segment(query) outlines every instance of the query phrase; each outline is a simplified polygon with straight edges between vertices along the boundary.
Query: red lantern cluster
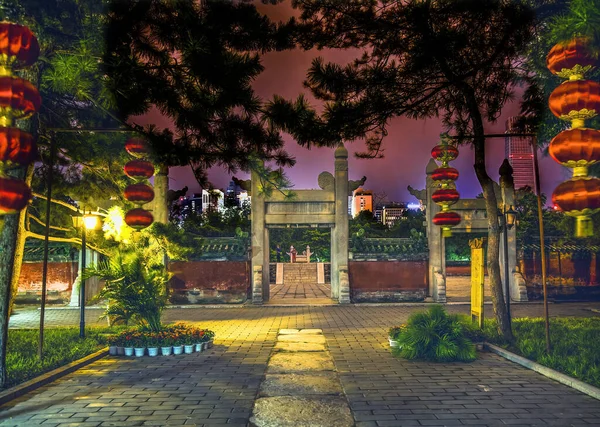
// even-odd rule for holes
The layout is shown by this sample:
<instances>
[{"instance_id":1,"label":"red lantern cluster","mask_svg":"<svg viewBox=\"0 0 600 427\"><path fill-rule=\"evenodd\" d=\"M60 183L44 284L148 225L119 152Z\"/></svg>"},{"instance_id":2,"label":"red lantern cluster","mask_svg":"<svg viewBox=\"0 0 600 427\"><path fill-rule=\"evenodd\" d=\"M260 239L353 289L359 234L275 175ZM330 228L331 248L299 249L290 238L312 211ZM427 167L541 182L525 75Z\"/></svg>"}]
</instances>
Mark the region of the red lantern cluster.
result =
<instances>
[{"instance_id":1,"label":"red lantern cluster","mask_svg":"<svg viewBox=\"0 0 600 427\"><path fill-rule=\"evenodd\" d=\"M600 83L583 79L585 74L596 65L596 59L590 54L587 39L575 38L567 42L554 45L547 57L547 66L552 73L569 80L563 83L552 92L549 99L549 107L553 114L563 120L571 122L571 128L560 133L550 142L549 151L554 160L565 166L573 169L573 178L562 183L554 190L552 197L553 203L566 214L576 218L576 227L575 236L580 237L588 237L593 235L593 226L590 216L600 210L600 179L588 177L588 166L600 161L600 131L583 127L586 119L596 116L600 109Z\"/></svg>"},{"instance_id":2,"label":"red lantern cluster","mask_svg":"<svg viewBox=\"0 0 600 427\"><path fill-rule=\"evenodd\" d=\"M154 199L154 190L146 181L154 175L154 167L151 162L141 159L148 156L149 152L149 147L148 142L140 138L130 138L125 145L126 151L138 159L128 162L124 167L124 171L127 176L135 180L137 182L130 185L125 189L124 196L128 201L138 205L140 207L129 210L125 216L125 223L138 231L151 225L154 220L152 215L149 211L142 208L143 205L150 202Z\"/></svg>"},{"instance_id":3,"label":"red lantern cluster","mask_svg":"<svg viewBox=\"0 0 600 427\"><path fill-rule=\"evenodd\" d=\"M441 166L433 171L431 175L433 180L439 183L439 187L432 195L433 202L441 206L442 210L435 215L432 220L433 224L442 227L442 236L447 237L451 236L451 228L459 224L461 220L460 216L456 212L452 212L449 208L459 200L460 196L455 187L455 182L459 176L458 170L452 167L448 166L449 162L457 158L459 153L457 148L449 143L447 138L442 137L442 142L433 148L431 152L432 157L441 162Z\"/></svg>"},{"instance_id":4,"label":"red lantern cluster","mask_svg":"<svg viewBox=\"0 0 600 427\"><path fill-rule=\"evenodd\" d=\"M14 120L30 118L41 106L41 98L37 89L29 81L13 76L13 70L31 65L36 61L39 54L39 45L36 38L27 27L3 21L0 25L0 216L17 213L26 207L32 195L31 191L25 182L5 175L6 169L17 166L25 166L33 162L36 152L36 146L32 135L13 126Z\"/></svg>"}]
</instances>

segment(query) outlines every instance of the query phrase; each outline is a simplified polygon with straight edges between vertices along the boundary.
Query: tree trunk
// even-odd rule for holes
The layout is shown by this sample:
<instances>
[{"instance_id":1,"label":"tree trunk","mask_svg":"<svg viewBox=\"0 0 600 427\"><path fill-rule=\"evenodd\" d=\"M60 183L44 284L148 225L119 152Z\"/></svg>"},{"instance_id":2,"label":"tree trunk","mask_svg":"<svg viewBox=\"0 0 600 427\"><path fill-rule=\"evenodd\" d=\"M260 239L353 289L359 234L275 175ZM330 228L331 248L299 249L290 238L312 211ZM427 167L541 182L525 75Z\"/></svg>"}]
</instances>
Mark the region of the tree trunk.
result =
<instances>
[{"instance_id":1,"label":"tree trunk","mask_svg":"<svg viewBox=\"0 0 600 427\"><path fill-rule=\"evenodd\" d=\"M0 253L0 388L5 386L7 379L6 362L6 356L8 332L9 312L11 296L11 289L15 259L15 255L17 251L17 240L20 221L20 215L5 215L3 228L0 233L0 246L2 250ZM24 168L11 171L10 175L19 179L23 179L26 172Z\"/></svg>"},{"instance_id":2,"label":"tree trunk","mask_svg":"<svg viewBox=\"0 0 600 427\"><path fill-rule=\"evenodd\" d=\"M157 173L154 179L154 187L155 195L153 207L153 214L155 222L163 224L167 224L169 220L169 215L167 203L168 181L168 165L161 164Z\"/></svg>"},{"instance_id":3,"label":"tree trunk","mask_svg":"<svg viewBox=\"0 0 600 427\"><path fill-rule=\"evenodd\" d=\"M473 90L469 87L465 94L468 105L473 127L475 159L474 168L479 182L482 188L485 201L488 222L487 263L494 312L497 320L499 333L509 342L513 342L513 335L509 320L501 279L499 259L500 255L499 247L500 237L500 232L497 201L493 182L487 173L485 161L485 136L482 117Z\"/></svg>"},{"instance_id":4,"label":"tree trunk","mask_svg":"<svg viewBox=\"0 0 600 427\"><path fill-rule=\"evenodd\" d=\"M24 249L27 236L27 231L25 225L27 208L22 210L18 216L17 241L16 242L11 283L11 289L8 313L9 318L12 313L15 300L18 290L20 276L24 255ZM31 187L34 169L33 163L27 169L25 177L25 181L30 188Z\"/></svg>"}]
</instances>

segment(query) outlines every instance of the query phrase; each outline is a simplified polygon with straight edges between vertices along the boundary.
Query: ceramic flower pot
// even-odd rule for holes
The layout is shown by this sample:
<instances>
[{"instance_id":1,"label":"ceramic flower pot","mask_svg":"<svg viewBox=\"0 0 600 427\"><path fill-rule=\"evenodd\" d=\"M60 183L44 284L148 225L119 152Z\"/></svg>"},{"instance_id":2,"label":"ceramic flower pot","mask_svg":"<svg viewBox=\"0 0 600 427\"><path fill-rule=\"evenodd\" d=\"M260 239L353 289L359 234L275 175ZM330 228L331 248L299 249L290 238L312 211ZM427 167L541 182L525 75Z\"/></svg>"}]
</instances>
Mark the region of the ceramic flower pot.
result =
<instances>
[{"instance_id":1,"label":"ceramic flower pot","mask_svg":"<svg viewBox=\"0 0 600 427\"><path fill-rule=\"evenodd\" d=\"M208 348L212 348L213 346L213 340L209 340L211 341L208 341Z\"/></svg>"},{"instance_id":2,"label":"ceramic flower pot","mask_svg":"<svg viewBox=\"0 0 600 427\"><path fill-rule=\"evenodd\" d=\"M198 344L194 344L195 350L197 352L202 352L203 348L203 344L201 343L196 343Z\"/></svg>"},{"instance_id":3,"label":"ceramic flower pot","mask_svg":"<svg viewBox=\"0 0 600 427\"><path fill-rule=\"evenodd\" d=\"M173 346L173 353L174 355L178 355L183 353L183 345L179 345L181 346Z\"/></svg>"},{"instance_id":4,"label":"ceramic flower pot","mask_svg":"<svg viewBox=\"0 0 600 427\"><path fill-rule=\"evenodd\" d=\"M194 345L184 345L184 353L187 354L192 354L194 351Z\"/></svg>"},{"instance_id":5,"label":"ceramic flower pot","mask_svg":"<svg viewBox=\"0 0 600 427\"><path fill-rule=\"evenodd\" d=\"M158 354L159 349L156 347L149 347L148 350L148 356L153 357L157 356Z\"/></svg>"},{"instance_id":6,"label":"ceramic flower pot","mask_svg":"<svg viewBox=\"0 0 600 427\"><path fill-rule=\"evenodd\" d=\"M172 347L170 346L166 347L161 347L161 355L166 356L167 356L171 355L172 351Z\"/></svg>"},{"instance_id":7,"label":"ceramic flower pot","mask_svg":"<svg viewBox=\"0 0 600 427\"><path fill-rule=\"evenodd\" d=\"M117 354L117 346L109 346L109 355L114 356L118 355Z\"/></svg>"},{"instance_id":8,"label":"ceramic flower pot","mask_svg":"<svg viewBox=\"0 0 600 427\"><path fill-rule=\"evenodd\" d=\"M134 354L134 348L132 347L125 347L124 350L124 355L127 356L133 356Z\"/></svg>"},{"instance_id":9,"label":"ceramic flower pot","mask_svg":"<svg viewBox=\"0 0 600 427\"><path fill-rule=\"evenodd\" d=\"M140 357L144 356L145 352L145 347L140 347L142 348L134 348L135 357Z\"/></svg>"},{"instance_id":10,"label":"ceramic flower pot","mask_svg":"<svg viewBox=\"0 0 600 427\"><path fill-rule=\"evenodd\" d=\"M118 356L123 356L124 354L124 347L120 346L118 346L116 347L117 353Z\"/></svg>"}]
</instances>

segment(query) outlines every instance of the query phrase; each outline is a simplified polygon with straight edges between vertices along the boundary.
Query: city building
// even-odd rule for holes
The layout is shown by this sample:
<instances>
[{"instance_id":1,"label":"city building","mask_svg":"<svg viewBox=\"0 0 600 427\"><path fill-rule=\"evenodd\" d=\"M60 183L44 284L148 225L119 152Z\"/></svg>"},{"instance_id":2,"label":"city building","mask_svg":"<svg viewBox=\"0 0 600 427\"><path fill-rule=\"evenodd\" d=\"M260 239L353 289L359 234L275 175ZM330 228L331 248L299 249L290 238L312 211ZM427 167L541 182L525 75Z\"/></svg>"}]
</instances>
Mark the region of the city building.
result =
<instances>
[{"instance_id":1,"label":"city building","mask_svg":"<svg viewBox=\"0 0 600 427\"><path fill-rule=\"evenodd\" d=\"M402 219L407 208L405 204L401 203L391 203L383 206L381 214L381 222L388 227L392 227L398 220Z\"/></svg>"},{"instance_id":2,"label":"city building","mask_svg":"<svg viewBox=\"0 0 600 427\"><path fill-rule=\"evenodd\" d=\"M535 188L535 177L534 170L533 149L534 141L533 136L507 136L505 139L505 156L509 161L513 169L513 175L515 190L527 186L533 189ZM508 119L506 123L506 134L517 133L523 133L527 131L517 125L519 116L513 116Z\"/></svg>"},{"instance_id":3,"label":"city building","mask_svg":"<svg viewBox=\"0 0 600 427\"><path fill-rule=\"evenodd\" d=\"M373 212L373 195L372 191L362 189L360 187L353 192L351 207L351 216L355 217L362 211L367 210Z\"/></svg>"},{"instance_id":4,"label":"city building","mask_svg":"<svg viewBox=\"0 0 600 427\"><path fill-rule=\"evenodd\" d=\"M203 189L202 192L202 212L212 212L216 211L221 212L224 210L224 195L223 191L216 189L209 190Z\"/></svg>"}]
</instances>

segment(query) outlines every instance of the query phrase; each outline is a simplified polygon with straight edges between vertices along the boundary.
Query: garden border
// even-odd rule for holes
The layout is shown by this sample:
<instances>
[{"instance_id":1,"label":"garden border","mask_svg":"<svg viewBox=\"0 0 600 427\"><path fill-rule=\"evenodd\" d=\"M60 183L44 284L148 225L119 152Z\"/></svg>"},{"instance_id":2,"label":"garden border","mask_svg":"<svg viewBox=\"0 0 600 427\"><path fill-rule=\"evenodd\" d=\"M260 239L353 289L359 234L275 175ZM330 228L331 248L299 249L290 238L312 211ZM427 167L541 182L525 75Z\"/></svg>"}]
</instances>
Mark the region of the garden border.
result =
<instances>
[{"instance_id":1,"label":"garden border","mask_svg":"<svg viewBox=\"0 0 600 427\"><path fill-rule=\"evenodd\" d=\"M484 348L506 359L538 373L544 376L581 392L600 401L600 388L591 385L579 380L530 360L497 346L486 342L484 344Z\"/></svg>"},{"instance_id":2,"label":"garden border","mask_svg":"<svg viewBox=\"0 0 600 427\"><path fill-rule=\"evenodd\" d=\"M80 368L98 360L108 355L108 347L103 348L103 349L48 372L45 373L23 383L19 384L4 391L0 392L0 406L5 404L40 387L50 383L66 375L75 371Z\"/></svg>"}]
</instances>

